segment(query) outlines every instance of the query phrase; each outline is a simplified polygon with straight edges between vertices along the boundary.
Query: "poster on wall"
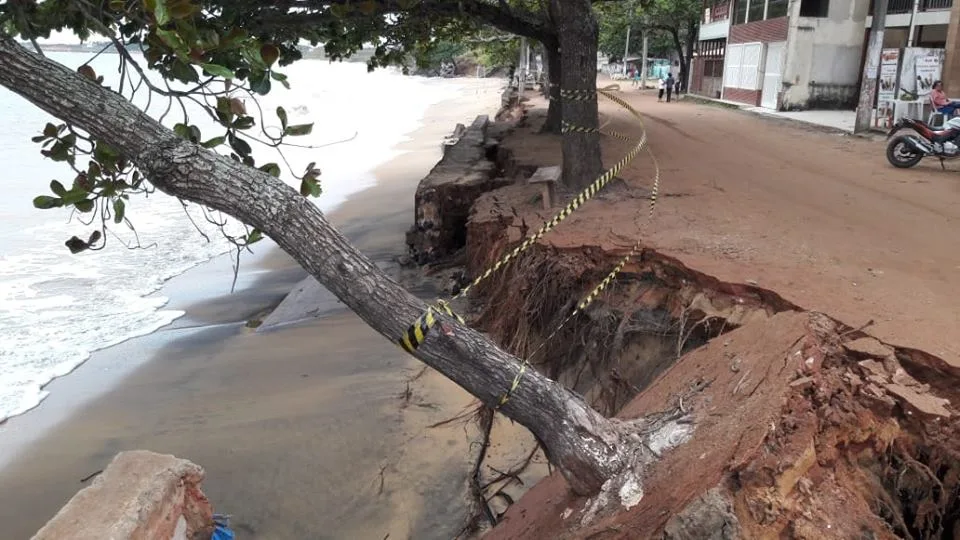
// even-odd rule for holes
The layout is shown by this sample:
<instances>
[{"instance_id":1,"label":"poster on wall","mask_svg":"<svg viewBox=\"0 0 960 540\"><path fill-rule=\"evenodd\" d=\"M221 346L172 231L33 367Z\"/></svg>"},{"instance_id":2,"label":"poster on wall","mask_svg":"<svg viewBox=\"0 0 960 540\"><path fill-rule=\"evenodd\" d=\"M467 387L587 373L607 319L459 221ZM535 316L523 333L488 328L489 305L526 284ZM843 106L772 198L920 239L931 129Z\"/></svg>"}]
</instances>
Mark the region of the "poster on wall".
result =
<instances>
[{"instance_id":1,"label":"poster on wall","mask_svg":"<svg viewBox=\"0 0 960 540\"><path fill-rule=\"evenodd\" d=\"M942 69L944 49L920 48L905 48L903 52L903 61L899 81L899 99L906 101L921 100L928 96L932 88L934 82L940 80Z\"/></svg>"},{"instance_id":2,"label":"poster on wall","mask_svg":"<svg viewBox=\"0 0 960 540\"><path fill-rule=\"evenodd\" d=\"M878 92L878 106L882 107L886 104L893 102L896 98L897 79L900 56L900 49L884 49L881 54L881 59L879 71Z\"/></svg>"},{"instance_id":3,"label":"poster on wall","mask_svg":"<svg viewBox=\"0 0 960 540\"><path fill-rule=\"evenodd\" d=\"M889 127L894 115L900 56L900 49L883 49L881 53L877 85L877 107L876 126Z\"/></svg>"}]
</instances>

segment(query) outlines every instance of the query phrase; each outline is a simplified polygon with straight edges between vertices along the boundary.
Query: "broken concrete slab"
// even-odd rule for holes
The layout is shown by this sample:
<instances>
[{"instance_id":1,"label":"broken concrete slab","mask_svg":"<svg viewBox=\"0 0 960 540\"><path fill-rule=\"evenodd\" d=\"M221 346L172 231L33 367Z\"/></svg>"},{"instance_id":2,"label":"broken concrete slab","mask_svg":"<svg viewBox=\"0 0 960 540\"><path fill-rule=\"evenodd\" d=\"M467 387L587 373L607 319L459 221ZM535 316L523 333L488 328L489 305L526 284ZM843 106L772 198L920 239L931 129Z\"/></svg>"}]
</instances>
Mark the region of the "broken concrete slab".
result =
<instances>
[{"instance_id":1,"label":"broken concrete slab","mask_svg":"<svg viewBox=\"0 0 960 540\"><path fill-rule=\"evenodd\" d=\"M210 538L214 528L212 507L200 488L204 475L202 468L190 461L142 450L119 453L103 472L94 479L92 484L79 492L34 536L33 540L173 540L197 540Z\"/></svg>"},{"instance_id":2,"label":"broken concrete slab","mask_svg":"<svg viewBox=\"0 0 960 540\"><path fill-rule=\"evenodd\" d=\"M454 144L448 147L443 157L425 178L421 180L415 193L415 223L408 233L406 240L414 260L420 264L430 263L449 255L464 245L466 234L466 223L473 203L482 194L513 182L503 178L496 178L496 164L488 158L488 116L478 116Z\"/></svg>"},{"instance_id":3,"label":"broken concrete slab","mask_svg":"<svg viewBox=\"0 0 960 540\"><path fill-rule=\"evenodd\" d=\"M885 345L876 339L871 337L865 337L849 342L843 344L844 348L851 352L857 353L881 359L895 357L895 353L893 348Z\"/></svg>"}]
</instances>

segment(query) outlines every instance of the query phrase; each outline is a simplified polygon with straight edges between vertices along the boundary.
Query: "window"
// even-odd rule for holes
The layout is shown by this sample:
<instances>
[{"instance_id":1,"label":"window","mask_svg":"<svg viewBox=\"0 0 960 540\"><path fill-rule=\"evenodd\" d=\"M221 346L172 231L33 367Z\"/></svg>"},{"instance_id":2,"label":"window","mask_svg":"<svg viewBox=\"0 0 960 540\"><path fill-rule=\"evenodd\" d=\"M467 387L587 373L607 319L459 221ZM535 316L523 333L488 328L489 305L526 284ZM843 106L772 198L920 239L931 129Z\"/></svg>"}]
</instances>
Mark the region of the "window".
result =
<instances>
[{"instance_id":1,"label":"window","mask_svg":"<svg viewBox=\"0 0 960 540\"><path fill-rule=\"evenodd\" d=\"M824 18L828 16L829 0L801 0L800 13L800 17L809 17Z\"/></svg>"},{"instance_id":2,"label":"window","mask_svg":"<svg viewBox=\"0 0 960 540\"><path fill-rule=\"evenodd\" d=\"M788 2L787 0L768 0L767 14L766 19L772 19L787 16Z\"/></svg>"},{"instance_id":3,"label":"window","mask_svg":"<svg viewBox=\"0 0 960 540\"><path fill-rule=\"evenodd\" d=\"M787 16L789 0L736 0L732 24L739 24L783 17ZM829 0L813 0L821 2L826 5ZM801 0L805 3L812 0Z\"/></svg>"},{"instance_id":4,"label":"window","mask_svg":"<svg viewBox=\"0 0 960 540\"><path fill-rule=\"evenodd\" d=\"M748 0L736 0L734 11L734 17L732 23L736 25L737 24L742 24L746 22L746 16L747 12Z\"/></svg>"}]
</instances>

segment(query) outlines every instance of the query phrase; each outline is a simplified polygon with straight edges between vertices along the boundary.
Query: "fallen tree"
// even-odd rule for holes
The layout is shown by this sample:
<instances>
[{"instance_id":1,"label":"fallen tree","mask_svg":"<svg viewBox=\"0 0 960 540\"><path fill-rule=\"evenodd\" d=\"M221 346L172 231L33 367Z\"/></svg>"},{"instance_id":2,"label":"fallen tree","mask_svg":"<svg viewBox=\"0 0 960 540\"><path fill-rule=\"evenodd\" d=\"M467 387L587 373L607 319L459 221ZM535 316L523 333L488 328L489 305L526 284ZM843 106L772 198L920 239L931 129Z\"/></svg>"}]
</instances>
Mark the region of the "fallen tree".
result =
<instances>
[{"instance_id":1,"label":"fallen tree","mask_svg":"<svg viewBox=\"0 0 960 540\"><path fill-rule=\"evenodd\" d=\"M58 118L102 141L130 160L153 185L164 193L227 213L265 233L374 329L395 341L427 308L346 241L312 202L270 174L205 149L159 124L118 94L85 77L23 48L10 37L0 37L0 84ZM630 441L630 430L616 420L609 420L587 406L580 397L534 371L529 371L500 411L530 429L543 444L550 459L579 493L591 493L627 465L634 445ZM520 363L486 337L448 317L441 317L443 331L432 332L415 356L448 377L488 405L495 405L520 368Z\"/></svg>"}]
</instances>

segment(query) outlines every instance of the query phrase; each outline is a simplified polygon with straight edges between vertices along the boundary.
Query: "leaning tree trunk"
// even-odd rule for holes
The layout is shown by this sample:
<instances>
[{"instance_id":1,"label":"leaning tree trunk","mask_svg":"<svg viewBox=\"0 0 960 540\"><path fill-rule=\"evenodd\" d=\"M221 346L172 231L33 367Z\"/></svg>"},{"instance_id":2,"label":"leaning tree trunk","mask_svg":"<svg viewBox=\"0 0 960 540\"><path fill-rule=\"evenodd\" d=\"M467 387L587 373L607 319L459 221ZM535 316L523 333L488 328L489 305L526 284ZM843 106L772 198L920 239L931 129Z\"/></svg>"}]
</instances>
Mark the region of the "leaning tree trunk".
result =
<instances>
[{"instance_id":1,"label":"leaning tree trunk","mask_svg":"<svg viewBox=\"0 0 960 540\"><path fill-rule=\"evenodd\" d=\"M551 0L558 33L561 57L561 91L595 92L596 86L598 39L598 25L589 0ZM598 133L589 131L598 128L598 104L595 93L588 99L562 99L562 121L577 128L585 128L587 132L576 130L564 134L562 145L563 155L562 182L568 187L579 190L590 184L602 173L603 167L601 159L600 138Z\"/></svg>"},{"instance_id":2,"label":"leaning tree trunk","mask_svg":"<svg viewBox=\"0 0 960 540\"><path fill-rule=\"evenodd\" d=\"M0 84L58 118L84 130L130 159L155 187L168 194L221 211L263 231L370 326L389 339L396 340L427 308L352 246L326 219L316 205L276 178L182 139L114 92L80 76L57 63L30 52L8 37L0 37ZM544 445L549 459L565 476L573 489L582 494L595 493L604 481L622 469L630 452L623 424L603 417L572 392L531 368L500 411L531 430ZM440 316L441 326L430 333L415 355L491 407L510 386L520 368L519 360L498 348L489 338L447 316Z\"/></svg>"},{"instance_id":3,"label":"leaning tree trunk","mask_svg":"<svg viewBox=\"0 0 960 540\"><path fill-rule=\"evenodd\" d=\"M560 133L562 120L562 101L560 96L561 80L561 59L558 40L546 40L543 44L545 66L547 73L547 95L549 101L546 119L541 129L542 133Z\"/></svg>"}]
</instances>

